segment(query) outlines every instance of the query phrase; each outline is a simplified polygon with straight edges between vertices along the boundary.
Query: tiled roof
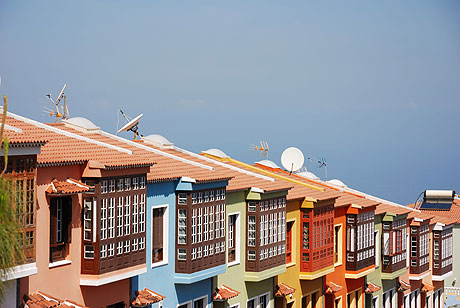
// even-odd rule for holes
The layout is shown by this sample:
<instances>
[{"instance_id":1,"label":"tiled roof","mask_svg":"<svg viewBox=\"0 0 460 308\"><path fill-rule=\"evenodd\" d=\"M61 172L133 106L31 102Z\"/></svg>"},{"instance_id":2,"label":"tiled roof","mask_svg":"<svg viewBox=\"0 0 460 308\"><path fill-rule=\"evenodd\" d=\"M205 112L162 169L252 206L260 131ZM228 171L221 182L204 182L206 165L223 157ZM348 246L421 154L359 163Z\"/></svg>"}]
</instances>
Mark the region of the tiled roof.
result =
<instances>
[{"instance_id":1,"label":"tiled roof","mask_svg":"<svg viewBox=\"0 0 460 308\"><path fill-rule=\"evenodd\" d=\"M222 285L220 288L216 288L216 293L214 293L213 298L214 301L224 301L237 296L241 293L237 291L232 289L225 285Z\"/></svg>"},{"instance_id":2,"label":"tiled roof","mask_svg":"<svg viewBox=\"0 0 460 308\"><path fill-rule=\"evenodd\" d=\"M131 307L145 307L151 305L164 299L165 297L147 288L143 289L145 290L136 291L135 293L136 297L131 301Z\"/></svg>"},{"instance_id":3,"label":"tiled roof","mask_svg":"<svg viewBox=\"0 0 460 308\"><path fill-rule=\"evenodd\" d=\"M371 294L380 290L381 288L381 287L374 284L370 282L368 282L367 287L365 290L366 295L367 294Z\"/></svg>"},{"instance_id":4,"label":"tiled roof","mask_svg":"<svg viewBox=\"0 0 460 308\"><path fill-rule=\"evenodd\" d=\"M336 204L335 206L338 207L346 205L353 204L360 206L364 208L368 208L371 207L376 206L380 203L379 202L367 199L363 197L359 197L352 195L344 193L342 193L340 197L337 199Z\"/></svg>"},{"instance_id":5,"label":"tiled roof","mask_svg":"<svg viewBox=\"0 0 460 308\"><path fill-rule=\"evenodd\" d=\"M410 288L410 283L405 281L400 278L399 279L399 286L398 291L402 292L410 289L411 287Z\"/></svg>"},{"instance_id":6,"label":"tiled roof","mask_svg":"<svg viewBox=\"0 0 460 308\"><path fill-rule=\"evenodd\" d=\"M283 283L281 283L276 286L276 291L275 296L279 297L283 297L291 294L295 292L295 289Z\"/></svg>"},{"instance_id":7,"label":"tiled roof","mask_svg":"<svg viewBox=\"0 0 460 308\"><path fill-rule=\"evenodd\" d=\"M449 211L443 210L422 210L424 213L437 216L438 217L443 217L448 218L456 222L456 223L460 223L460 200L458 199L454 199L454 201Z\"/></svg>"},{"instance_id":8,"label":"tiled roof","mask_svg":"<svg viewBox=\"0 0 460 308\"><path fill-rule=\"evenodd\" d=\"M25 134L24 134L22 129L5 123L4 127L3 136L3 137L7 137L10 145L24 145L33 144L42 145L48 141L47 139L41 136L36 136ZM3 111L3 108L0 108L0 111ZM1 121L0 124L1 126Z\"/></svg>"},{"instance_id":9,"label":"tiled roof","mask_svg":"<svg viewBox=\"0 0 460 308\"><path fill-rule=\"evenodd\" d=\"M205 164L212 167L216 173L224 175L231 178L227 187L227 191L238 191L250 189L252 187L256 187L265 191L266 192L273 192L291 189L292 185L251 171L229 162L223 162L181 149L177 147L170 149L162 149L167 153L181 157L197 163ZM145 144L150 146L156 148L153 145Z\"/></svg>"},{"instance_id":10,"label":"tiled roof","mask_svg":"<svg viewBox=\"0 0 460 308\"><path fill-rule=\"evenodd\" d=\"M385 204L381 204L376 207L375 215L377 215L384 214L388 212L393 214L400 215L407 214L413 211L413 210L409 208L401 207Z\"/></svg>"},{"instance_id":11,"label":"tiled roof","mask_svg":"<svg viewBox=\"0 0 460 308\"><path fill-rule=\"evenodd\" d=\"M73 194L85 192L89 191L95 187L88 185L87 185L83 183L80 181L73 179L69 178L65 181L59 181L55 179L52 180L52 181L46 190L46 193L51 194Z\"/></svg>"},{"instance_id":12,"label":"tiled roof","mask_svg":"<svg viewBox=\"0 0 460 308\"><path fill-rule=\"evenodd\" d=\"M24 307L27 308L86 308L85 306L77 304L71 301L67 300L61 300L46 294L38 290L36 293L24 295Z\"/></svg>"},{"instance_id":13,"label":"tiled roof","mask_svg":"<svg viewBox=\"0 0 460 308\"><path fill-rule=\"evenodd\" d=\"M343 289L343 286L338 285L333 282L329 282L325 284L327 285L326 286L325 293L328 294L333 294Z\"/></svg>"},{"instance_id":14,"label":"tiled roof","mask_svg":"<svg viewBox=\"0 0 460 308\"><path fill-rule=\"evenodd\" d=\"M378 205L380 202L368 199L358 195L341 191L338 189L329 185L324 184L324 182L320 181L311 180L293 173L288 172L277 168L270 168L259 164L255 164L255 167L266 170L279 176L286 178L291 178L293 181L305 184L305 185L299 184L295 185L293 189L288 193L288 198L295 199L301 196L305 197L307 196L319 200L323 200L333 198L338 198L333 206L337 207L346 206L352 204L360 206L364 208L372 207ZM321 191L311 188L306 185L312 185L322 189Z\"/></svg>"},{"instance_id":15,"label":"tiled roof","mask_svg":"<svg viewBox=\"0 0 460 308\"><path fill-rule=\"evenodd\" d=\"M432 285L426 282L422 282L422 285L421 292L429 292L435 289L436 288Z\"/></svg>"},{"instance_id":16,"label":"tiled roof","mask_svg":"<svg viewBox=\"0 0 460 308\"><path fill-rule=\"evenodd\" d=\"M411 211L408 215L408 218L413 218L422 219L423 221L432 219L435 216L431 215L427 214L427 213L415 211Z\"/></svg>"},{"instance_id":17,"label":"tiled roof","mask_svg":"<svg viewBox=\"0 0 460 308\"><path fill-rule=\"evenodd\" d=\"M232 177L227 174L216 170L211 166L202 163L198 163L179 157L173 153L167 153L166 151L157 149L142 141L134 142L111 134L103 131L84 132L74 129L61 123L53 125L65 131L83 136L99 142L126 149L132 152L134 157L153 160L156 164L150 167L150 171L147 175L147 181L152 182L162 182L166 181L177 180L183 177L188 177L194 179L197 183L212 182L227 180Z\"/></svg>"},{"instance_id":18,"label":"tiled roof","mask_svg":"<svg viewBox=\"0 0 460 308\"><path fill-rule=\"evenodd\" d=\"M129 150L104 143L95 141L83 136L59 129L58 126L51 126L10 113L9 112L5 123L22 130L22 132L17 134L26 136L24 140L45 140L48 142L41 148L41 152L37 158L38 164L43 166L69 164L82 164L89 160L93 160L102 164L107 168L122 168L138 166L148 166L154 164L154 160L149 157L137 157ZM15 138L20 138L16 134Z\"/></svg>"}]
</instances>

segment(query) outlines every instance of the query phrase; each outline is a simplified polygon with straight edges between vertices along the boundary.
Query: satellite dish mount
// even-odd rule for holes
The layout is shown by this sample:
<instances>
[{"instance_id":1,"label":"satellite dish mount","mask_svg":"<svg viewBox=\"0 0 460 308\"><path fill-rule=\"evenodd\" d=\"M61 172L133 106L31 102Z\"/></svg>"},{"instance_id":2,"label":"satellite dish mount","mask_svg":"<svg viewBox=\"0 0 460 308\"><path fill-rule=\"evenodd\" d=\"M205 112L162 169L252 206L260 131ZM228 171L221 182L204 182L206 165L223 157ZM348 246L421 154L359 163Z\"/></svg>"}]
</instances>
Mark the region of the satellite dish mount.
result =
<instances>
[{"instance_id":1,"label":"satellite dish mount","mask_svg":"<svg viewBox=\"0 0 460 308\"><path fill-rule=\"evenodd\" d=\"M141 114L132 119L128 119L130 118L120 109L120 112L126 120L127 122L124 126L117 131L117 133L119 133L123 131L130 131L134 133L134 140L136 140L138 135L139 135L142 137L144 136L139 134L138 133L138 126L140 119L143 115L144 114Z\"/></svg>"}]
</instances>

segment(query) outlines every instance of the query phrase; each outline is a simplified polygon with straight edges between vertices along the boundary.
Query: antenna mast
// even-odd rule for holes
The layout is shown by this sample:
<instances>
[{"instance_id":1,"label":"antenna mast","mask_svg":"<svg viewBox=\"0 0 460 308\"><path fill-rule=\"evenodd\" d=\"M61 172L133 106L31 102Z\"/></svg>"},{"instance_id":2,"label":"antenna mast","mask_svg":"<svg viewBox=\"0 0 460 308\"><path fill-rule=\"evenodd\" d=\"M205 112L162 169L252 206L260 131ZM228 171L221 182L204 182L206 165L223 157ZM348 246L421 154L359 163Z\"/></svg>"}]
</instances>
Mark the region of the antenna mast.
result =
<instances>
[{"instance_id":1,"label":"antenna mast","mask_svg":"<svg viewBox=\"0 0 460 308\"><path fill-rule=\"evenodd\" d=\"M61 91L56 100L53 100L50 93L46 94L46 95L51 102L55 105L56 111L46 108L44 111L50 115L52 117L56 117L55 123L57 123L60 119L64 120L70 118L70 114L66 102L66 96L64 92L66 88L66 84L65 83ZM63 104L59 105L60 101L63 100Z\"/></svg>"},{"instance_id":2,"label":"antenna mast","mask_svg":"<svg viewBox=\"0 0 460 308\"><path fill-rule=\"evenodd\" d=\"M259 146L257 145L251 144L249 148L252 150L259 151L259 157L262 156L263 156L266 158L268 158L269 150L269 146L267 141L260 141L260 145Z\"/></svg>"},{"instance_id":3,"label":"antenna mast","mask_svg":"<svg viewBox=\"0 0 460 308\"><path fill-rule=\"evenodd\" d=\"M324 167L325 169L325 179L327 182L327 162L325 158L323 157L320 159L319 159L312 157L313 158L308 158L309 161L316 163L319 163L318 168L320 168Z\"/></svg>"}]
</instances>

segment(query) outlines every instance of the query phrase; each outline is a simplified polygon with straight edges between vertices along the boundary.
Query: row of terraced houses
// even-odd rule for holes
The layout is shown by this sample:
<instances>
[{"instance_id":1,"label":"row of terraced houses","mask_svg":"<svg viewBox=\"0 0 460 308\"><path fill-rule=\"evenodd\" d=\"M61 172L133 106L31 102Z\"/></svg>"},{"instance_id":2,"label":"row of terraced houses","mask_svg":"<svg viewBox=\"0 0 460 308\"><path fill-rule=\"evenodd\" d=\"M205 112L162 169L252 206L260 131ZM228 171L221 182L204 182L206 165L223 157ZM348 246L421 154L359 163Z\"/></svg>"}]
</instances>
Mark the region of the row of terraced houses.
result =
<instances>
[{"instance_id":1,"label":"row of terraced houses","mask_svg":"<svg viewBox=\"0 0 460 308\"><path fill-rule=\"evenodd\" d=\"M7 277L7 290L2 305L6 307L78 307L256 308L385 307L442 308L449 294L460 294L455 284L460 269L460 254L453 254L453 237L459 237L460 215L460 200L453 198L442 209L425 200L420 209L393 203L347 187L339 180L323 181L308 172L290 174L271 161L264 160L251 165L237 160L216 149L196 153L180 148L157 134L133 141L105 132L87 119L73 118L54 124L45 124L8 112L4 134L9 138L10 146L6 176L13 182L12 205L25 209L19 218L24 226L25 262L11 269Z\"/></svg>"}]
</instances>

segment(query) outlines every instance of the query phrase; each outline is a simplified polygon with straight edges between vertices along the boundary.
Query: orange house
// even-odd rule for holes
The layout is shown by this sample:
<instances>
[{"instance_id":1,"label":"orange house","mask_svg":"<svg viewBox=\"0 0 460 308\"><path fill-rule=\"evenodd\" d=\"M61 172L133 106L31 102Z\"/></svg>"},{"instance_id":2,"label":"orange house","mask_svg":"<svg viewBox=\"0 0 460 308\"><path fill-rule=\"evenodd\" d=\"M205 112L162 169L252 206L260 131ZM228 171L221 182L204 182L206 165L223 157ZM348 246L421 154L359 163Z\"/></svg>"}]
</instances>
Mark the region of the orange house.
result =
<instances>
[{"instance_id":1,"label":"orange house","mask_svg":"<svg viewBox=\"0 0 460 308\"><path fill-rule=\"evenodd\" d=\"M85 306L96 307L106 306L121 307L129 302L129 278L145 271L145 247L139 243L145 242L145 231L141 227L135 232L127 232L123 224L125 216L134 212L122 206L122 201L132 200L132 195L138 196L137 220L140 225L145 222L141 215L146 175L154 161L145 157L136 157L128 150L88 139L8 112L7 124L19 128L22 135L48 141L37 157L37 174L35 194L37 202L35 219L36 233L36 273L20 280L19 297L29 304L44 300L62 303L77 303ZM110 220L107 229L107 238L101 238L105 233L101 231L101 218L108 214ZM139 242L135 250L131 245L135 241ZM108 212L100 212L108 204ZM123 187L123 193L119 193L119 187ZM137 182L136 189L131 183Z\"/></svg>"}]
</instances>

